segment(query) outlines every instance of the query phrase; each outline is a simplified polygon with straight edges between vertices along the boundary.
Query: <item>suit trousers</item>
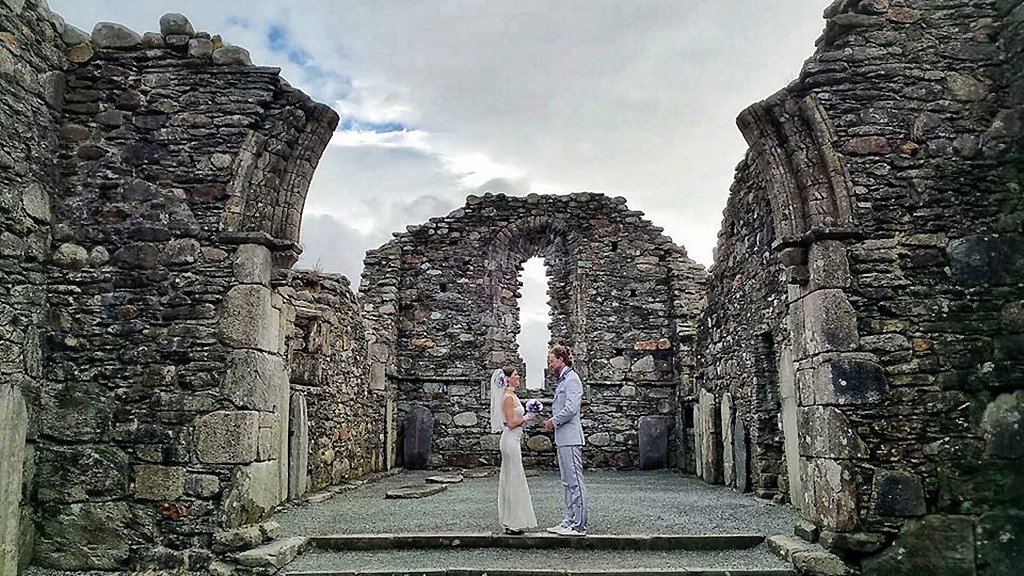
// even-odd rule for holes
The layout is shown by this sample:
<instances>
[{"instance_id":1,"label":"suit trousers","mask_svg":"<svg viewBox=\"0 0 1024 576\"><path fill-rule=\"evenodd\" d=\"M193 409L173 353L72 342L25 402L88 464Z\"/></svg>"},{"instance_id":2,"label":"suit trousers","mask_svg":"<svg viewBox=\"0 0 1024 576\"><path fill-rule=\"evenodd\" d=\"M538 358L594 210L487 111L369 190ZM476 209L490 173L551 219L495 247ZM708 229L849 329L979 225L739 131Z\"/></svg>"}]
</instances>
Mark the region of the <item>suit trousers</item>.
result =
<instances>
[{"instance_id":1,"label":"suit trousers","mask_svg":"<svg viewBox=\"0 0 1024 576\"><path fill-rule=\"evenodd\" d=\"M582 445L572 445L570 446L557 446L557 452L560 475L564 490L565 502L565 510L562 525L577 531L587 533L587 492L583 477Z\"/></svg>"}]
</instances>

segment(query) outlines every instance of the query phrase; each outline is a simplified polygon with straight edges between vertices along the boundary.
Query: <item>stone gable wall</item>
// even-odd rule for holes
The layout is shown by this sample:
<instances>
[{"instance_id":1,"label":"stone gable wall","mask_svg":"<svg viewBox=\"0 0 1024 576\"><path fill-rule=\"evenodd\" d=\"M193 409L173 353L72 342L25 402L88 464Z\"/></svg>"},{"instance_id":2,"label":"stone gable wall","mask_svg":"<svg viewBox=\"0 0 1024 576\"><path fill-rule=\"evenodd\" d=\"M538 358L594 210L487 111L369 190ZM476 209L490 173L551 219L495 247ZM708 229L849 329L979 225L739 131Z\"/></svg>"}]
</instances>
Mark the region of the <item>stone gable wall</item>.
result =
<instances>
[{"instance_id":1,"label":"stone gable wall","mask_svg":"<svg viewBox=\"0 0 1024 576\"><path fill-rule=\"evenodd\" d=\"M519 275L523 261L543 255L548 269L552 341L570 345L586 388L584 426L592 431L587 456L591 465L637 466L639 417L663 416L673 433L673 455L678 452L674 426L681 364L692 355L691 340L702 295L703 269L639 214L624 207L624 201L597 194L580 193L567 196L470 196L465 207L400 234L381 251L369 253L362 286L371 314L388 306L395 328L383 328L395 342L389 377L397 382L399 423L414 405L426 406L434 416L433 453L435 464L462 465L497 461L496 439L485 430L489 426L487 388L492 370L505 364L523 365L517 354ZM552 461L549 435L534 431L528 443L527 461ZM550 395L554 384L549 380L542 395Z\"/></svg>"}]
</instances>

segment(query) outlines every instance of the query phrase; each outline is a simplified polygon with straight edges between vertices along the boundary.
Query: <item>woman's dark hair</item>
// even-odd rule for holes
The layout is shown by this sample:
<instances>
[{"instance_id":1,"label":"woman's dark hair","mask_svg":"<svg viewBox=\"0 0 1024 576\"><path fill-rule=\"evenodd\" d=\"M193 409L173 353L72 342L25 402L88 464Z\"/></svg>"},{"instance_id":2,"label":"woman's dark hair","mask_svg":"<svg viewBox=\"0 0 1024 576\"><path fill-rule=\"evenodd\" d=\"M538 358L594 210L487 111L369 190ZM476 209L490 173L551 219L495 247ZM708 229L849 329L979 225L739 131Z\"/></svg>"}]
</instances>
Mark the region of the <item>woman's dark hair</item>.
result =
<instances>
[{"instance_id":1,"label":"woman's dark hair","mask_svg":"<svg viewBox=\"0 0 1024 576\"><path fill-rule=\"evenodd\" d=\"M561 345L557 345L551 348L550 353L561 360L566 366L573 366L573 359L571 353L567 347Z\"/></svg>"},{"instance_id":2,"label":"woman's dark hair","mask_svg":"<svg viewBox=\"0 0 1024 576\"><path fill-rule=\"evenodd\" d=\"M503 372L506 377L510 377L517 369L516 367L509 365L510 366L505 366L502 368Z\"/></svg>"}]
</instances>

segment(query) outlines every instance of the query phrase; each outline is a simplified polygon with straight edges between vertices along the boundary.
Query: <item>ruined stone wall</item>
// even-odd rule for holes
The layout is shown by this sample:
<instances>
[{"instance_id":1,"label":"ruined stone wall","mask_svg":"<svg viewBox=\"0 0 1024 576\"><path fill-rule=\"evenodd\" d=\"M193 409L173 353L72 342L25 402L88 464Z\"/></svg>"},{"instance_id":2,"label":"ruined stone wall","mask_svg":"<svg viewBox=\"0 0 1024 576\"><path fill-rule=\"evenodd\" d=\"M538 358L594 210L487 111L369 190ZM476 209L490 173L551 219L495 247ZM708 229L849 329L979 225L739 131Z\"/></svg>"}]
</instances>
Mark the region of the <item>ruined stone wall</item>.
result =
<instances>
[{"instance_id":1,"label":"ruined stone wall","mask_svg":"<svg viewBox=\"0 0 1024 576\"><path fill-rule=\"evenodd\" d=\"M292 455L308 461L309 489L314 490L386 469L387 399L385 390L372 390L369 386L369 363L367 333L359 302L346 277L307 271L280 271L275 280L278 290L295 310L294 329L288 341L288 365L290 370L293 444L297 435L306 437L306 449L298 448ZM290 496L298 496L302 492L293 491Z\"/></svg>"},{"instance_id":2,"label":"ruined stone wall","mask_svg":"<svg viewBox=\"0 0 1024 576\"><path fill-rule=\"evenodd\" d=\"M708 285L708 305L699 338L699 390L715 393L715 403L705 396L703 406L699 393L691 398L694 422L706 424L695 428L695 453L697 475L710 482L721 482L771 499L780 491L779 480L786 484L780 423L780 394L777 369L779 354L788 338L785 321L786 307L785 271L773 249L776 238L767 190L754 173L752 158L740 163L727 205Z\"/></svg>"},{"instance_id":3,"label":"ruined stone wall","mask_svg":"<svg viewBox=\"0 0 1024 576\"><path fill-rule=\"evenodd\" d=\"M757 184L769 192L777 258L786 269L789 345L778 351L780 386L791 377L798 406L789 416L797 420L785 442L799 452L799 474L790 474L803 513L822 529L822 542L868 574L968 573L1005 574L1018 572L1024 561L1008 542L1021 539L1022 474L1020 440L1022 369L1020 308L1024 262L1020 176L1020 2L874 1L837 1L826 11L827 25L817 53L805 65L797 83L742 113L738 122L751 146ZM749 328L713 301L708 306L731 331L710 338L711 346ZM724 242L718 257L730 259L733 248ZM752 383L757 375L749 370L742 380ZM768 319L775 315L774 307L762 307ZM711 293L731 293L718 286Z\"/></svg>"},{"instance_id":4,"label":"ruined stone wall","mask_svg":"<svg viewBox=\"0 0 1024 576\"><path fill-rule=\"evenodd\" d=\"M195 31L183 17L172 15L161 20L161 33L138 34L114 24L97 25L91 36L69 26L40 6L8 1L0 5L5 30L0 55L4 82L2 123L4 143L1 169L4 202L18 201L2 214L6 231L4 246L22 246L18 258L5 259L4 306L15 304L4 323L13 343L30 343L32 325L43 335L41 370L37 344L22 349L4 371L3 393L9 395L9 373L28 394L36 456L34 480L27 491L36 525L34 563L65 569L205 569L213 557L211 544L223 531L262 521L287 494L288 394L284 335L294 313L270 287L272 267L291 265L297 254L298 218L309 179L338 117L286 85L275 69L252 67L245 51ZM36 264L52 249L48 267ZM5 542L11 530L4 514Z\"/></svg>"},{"instance_id":5,"label":"ruined stone wall","mask_svg":"<svg viewBox=\"0 0 1024 576\"><path fill-rule=\"evenodd\" d=\"M639 213L625 208L624 200L584 193L567 196L470 196L464 208L398 235L392 243L369 255L362 289L371 310L392 309L394 331L378 321L382 333L394 333L393 381L397 382L399 423L414 405L426 406L434 415L433 453L436 464L472 465L481 460L494 462L497 456L495 436L488 434L488 384L491 371L507 363L522 365L517 352L519 277L522 264L530 257L543 256L548 270L552 341L571 346L586 389L584 427L589 430L587 458L590 465L636 466L638 418L649 415L664 417L672 430L675 416L678 382L679 325L690 338L699 309L704 271ZM527 444L526 460L550 462L552 451L549 436L536 431ZM543 395L551 395L552 380Z\"/></svg>"},{"instance_id":6,"label":"ruined stone wall","mask_svg":"<svg viewBox=\"0 0 1024 576\"><path fill-rule=\"evenodd\" d=\"M50 254L50 198L60 184L55 164L59 130L59 113L63 104L63 55L58 46L60 29L51 22L49 11L34 1L26 2L0 2L0 424L0 575L14 575L30 559L34 532L29 503L33 484L36 439L39 432L38 408L43 382L42 358L44 344L40 327L44 325L46 296L45 264Z\"/></svg>"}]
</instances>

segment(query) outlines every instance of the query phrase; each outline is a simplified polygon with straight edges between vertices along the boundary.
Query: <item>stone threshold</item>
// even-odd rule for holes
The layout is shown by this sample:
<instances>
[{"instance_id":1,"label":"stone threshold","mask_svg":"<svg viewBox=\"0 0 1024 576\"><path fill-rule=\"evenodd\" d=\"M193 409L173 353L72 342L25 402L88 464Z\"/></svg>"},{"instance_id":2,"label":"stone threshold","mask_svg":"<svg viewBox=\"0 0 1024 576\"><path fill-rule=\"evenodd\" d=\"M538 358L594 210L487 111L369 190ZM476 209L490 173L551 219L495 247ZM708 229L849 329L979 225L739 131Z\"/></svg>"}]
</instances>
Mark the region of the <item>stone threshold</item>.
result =
<instances>
[{"instance_id":1,"label":"stone threshold","mask_svg":"<svg viewBox=\"0 0 1024 576\"><path fill-rule=\"evenodd\" d=\"M765 541L765 536L760 534L655 535L592 535L584 537L563 536L545 533L529 533L519 536L488 533L440 534L344 534L309 537L309 545L316 549L337 551L442 548L499 548L522 549L548 549L567 548L593 550L681 550L704 551L735 550L753 548Z\"/></svg>"},{"instance_id":2,"label":"stone threshold","mask_svg":"<svg viewBox=\"0 0 1024 576\"><path fill-rule=\"evenodd\" d=\"M720 569L714 568L652 569L625 570L619 569L603 571L597 570L542 570L530 569L526 570L504 569L454 569L424 570L337 571L333 570L319 571L287 571L285 576L796 576L795 571L788 569Z\"/></svg>"}]
</instances>

